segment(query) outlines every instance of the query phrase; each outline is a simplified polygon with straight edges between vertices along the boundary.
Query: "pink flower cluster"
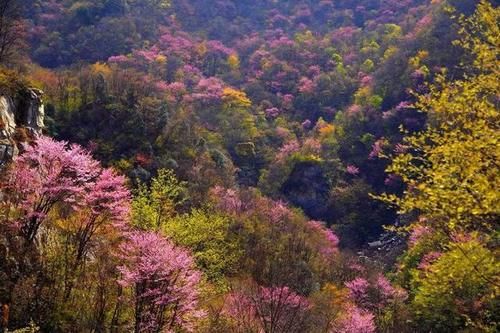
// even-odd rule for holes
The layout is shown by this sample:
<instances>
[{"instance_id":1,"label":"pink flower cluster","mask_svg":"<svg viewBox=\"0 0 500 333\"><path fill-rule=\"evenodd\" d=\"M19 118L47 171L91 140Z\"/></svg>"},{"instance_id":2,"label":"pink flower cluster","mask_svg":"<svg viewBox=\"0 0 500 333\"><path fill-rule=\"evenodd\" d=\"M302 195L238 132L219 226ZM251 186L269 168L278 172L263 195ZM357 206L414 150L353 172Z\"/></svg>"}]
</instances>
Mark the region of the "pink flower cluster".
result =
<instances>
[{"instance_id":1,"label":"pink flower cluster","mask_svg":"<svg viewBox=\"0 0 500 333\"><path fill-rule=\"evenodd\" d=\"M227 213L234 214L236 215L242 213L245 208L243 202L240 200L239 195L236 190L230 189L226 189L220 186L216 186L211 190L211 194L214 198L216 202L219 209Z\"/></svg>"},{"instance_id":2,"label":"pink flower cluster","mask_svg":"<svg viewBox=\"0 0 500 333\"><path fill-rule=\"evenodd\" d=\"M294 153L298 152L300 150L300 146L299 142L295 140L291 140L283 145L280 149L276 156L276 161L281 162L285 161L288 157Z\"/></svg>"},{"instance_id":3,"label":"pink flower cluster","mask_svg":"<svg viewBox=\"0 0 500 333\"><path fill-rule=\"evenodd\" d=\"M142 332L175 331L180 329L190 332L194 331L193 322L206 314L199 310L198 303L199 294L198 287L201 280L201 274L195 267L193 259L187 251L177 247L167 239L153 232L134 232L129 235L127 241L120 246L121 258L125 261L124 265L117 267L122 276L118 283L123 287L132 287L135 292L134 299L140 312L136 314Z\"/></svg>"},{"instance_id":4,"label":"pink flower cluster","mask_svg":"<svg viewBox=\"0 0 500 333\"><path fill-rule=\"evenodd\" d=\"M320 251L322 255L329 256L338 253L339 238L331 229L326 227L323 222L310 220L308 223L308 227L314 232L318 233L322 238L325 244L320 244Z\"/></svg>"},{"instance_id":5,"label":"pink flower cluster","mask_svg":"<svg viewBox=\"0 0 500 333\"><path fill-rule=\"evenodd\" d=\"M59 142L44 136L38 137L33 145L26 145L24 153L14 160L14 164L9 171L7 185L17 197L16 204L24 213L24 217L20 223L24 236L31 241L36 235L46 216L56 204L64 204L75 211L90 210L91 217L105 216L114 223L123 224L128 216L130 205L130 194L125 185L125 178L108 169L103 169L98 161L94 160L89 152L77 145L70 145L66 142ZM96 220L92 217L90 221Z\"/></svg>"},{"instance_id":6,"label":"pink flower cluster","mask_svg":"<svg viewBox=\"0 0 500 333\"><path fill-rule=\"evenodd\" d=\"M371 159L379 158L383 151L383 149L386 143L386 139L382 137L376 141L375 142L372 146L372 149L368 156L370 160Z\"/></svg>"},{"instance_id":7,"label":"pink flower cluster","mask_svg":"<svg viewBox=\"0 0 500 333\"><path fill-rule=\"evenodd\" d=\"M391 303L404 302L407 298L407 294L405 290L399 287L394 287L383 275L379 274L374 278L368 280L362 277L358 277L351 281L345 283L345 284L349 291L349 298L358 306L366 310L381 310Z\"/></svg>"},{"instance_id":8,"label":"pink flower cluster","mask_svg":"<svg viewBox=\"0 0 500 333\"><path fill-rule=\"evenodd\" d=\"M413 228L409 237L409 246L413 246L423 238L428 235L432 234L432 229L429 227L422 225L415 225Z\"/></svg>"},{"instance_id":9,"label":"pink flower cluster","mask_svg":"<svg viewBox=\"0 0 500 333\"><path fill-rule=\"evenodd\" d=\"M278 108L274 107L273 107L265 110L266 117L271 118L275 118L279 116L281 112L280 111Z\"/></svg>"},{"instance_id":10,"label":"pink flower cluster","mask_svg":"<svg viewBox=\"0 0 500 333\"><path fill-rule=\"evenodd\" d=\"M333 333L376 333L376 327L374 321L374 315L367 311L361 309L355 306L350 306L345 310L346 316L341 320L339 325L330 332Z\"/></svg>"},{"instance_id":11,"label":"pink flower cluster","mask_svg":"<svg viewBox=\"0 0 500 333\"><path fill-rule=\"evenodd\" d=\"M429 269L429 268L436 260L440 258L442 254L441 252L433 251L424 255L420 262L418 266L418 269L425 271Z\"/></svg>"},{"instance_id":12,"label":"pink flower cluster","mask_svg":"<svg viewBox=\"0 0 500 333\"><path fill-rule=\"evenodd\" d=\"M299 82L299 88L298 86L299 92L300 92L304 94L311 94L315 91L315 87L316 88L314 83L311 79L304 77L302 77Z\"/></svg>"},{"instance_id":13,"label":"pink flower cluster","mask_svg":"<svg viewBox=\"0 0 500 333\"><path fill-rule=\"evenodd\" d=\"M226 298L225 305L223 311L225 315L233 319L242 331L252 331L256 329L259 332L268 332L270 331L283 332L290 330L296 331L301 324L311 306L306 298L299 295L286 286L280 287L273 287L251 286L247 290L231 293Z\"/></svg>"},{"instance_id":14,"label":"pink flower cluster","mask_svg":"<svg viewBox=\"0 0 500 333\"><path fill-rule=\"evenodd\" d=\"M198 83L194 91L196 91L192 94L192 98L195 100L206 103L211 103L220 101L222 99L224 84L220 79L213 77L208 78L202 78Z\"/></svg>"},{"instance_id":15,"label":"pink flower cluster","mask_svg":"<svg viewBox=\"0 0 500 333\"><path fill-rule=\"evenodd\" d=\"M348 165L346 168L346 172L351 175L355 176L359 174L360 172L359 168L353 165Z\"/></svg>"}]
</instances>

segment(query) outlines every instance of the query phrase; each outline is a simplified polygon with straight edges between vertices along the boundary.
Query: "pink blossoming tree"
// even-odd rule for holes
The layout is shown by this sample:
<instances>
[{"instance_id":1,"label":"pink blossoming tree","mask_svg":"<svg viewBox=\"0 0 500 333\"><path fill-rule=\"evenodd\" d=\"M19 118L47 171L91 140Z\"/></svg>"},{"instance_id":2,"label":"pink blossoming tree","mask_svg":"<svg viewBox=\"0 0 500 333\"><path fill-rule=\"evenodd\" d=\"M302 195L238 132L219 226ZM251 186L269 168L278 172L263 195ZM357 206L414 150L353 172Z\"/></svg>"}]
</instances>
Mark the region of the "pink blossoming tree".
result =
<instances>
[{"instance_id":1,"label":"pink blossoming tree","mask_svg":"<svg viewBox=\"0 0 500 333\"><path fill-rule=\"evenodd\" d=\"M345 314L346 315L340 322L338 326L331 331L331 333L372 333L376 332L376 329L374 321L374 315L355 306L351 306L346 309Z\"/></svg>"},{"instance_id":2,"label":"pink blossoming tree","mask_svg":"<svg viewBox=\"0 0 500 333\"><path fill-rule=\"evenodd\" d=\"M94 160L88 151L77 145L69 145L65 142L59 142L47 137L42 136L36 140L34 144L25 146L25 152L15 159L8 173L7 186L10 190L9 201L18 212L18 223L24 237L29 241L33 241L47 216L58 204L80 214L80 226L75 236L79 243L79 257L83 256L91 237L106 223L115 227L123 227L126 223L129 210L130 193L125 185L125 178L118 175L110 169L103 169L98 161Z\"/></svg>"},{"instance_id":3,"label":"pink blossoming tree","mask_svg":"<svg viewBox=\"0 0 500 333\"><path fill-rule=\"evenodd\" d=\"M193 332L197 320L204 316L204 312L199 309L198 299L201 274L195 267L194 260L187 251L174 245L171 241L153 232L136 232L129 235L128 239L121 247L121 256L125 263L117 268L123 276L118 282L122 287L131 288L133 292L133 300L135 312L135 321L134 332L139 333L184 331Z\"/></svg>"},{"instance_id":4,"label":"pink blossoming tree","mask_svg":"<svg viewBox=\"0 0 500 333\"><path fill-rule=\"evenodd\" d=\"M39 137L33 145L27 145L23 154L16 158L8 173L7 186L11 192L10 201L19 212L18 222L23 235L30 243L34 240L40 227L45 221L47 216L56 205L63 204L76 210L81 207L89 190L101 173L101 168L98 162L92 158L90 154L81 147L76 145L69 145L65 142L59 142L47 137Z\"/></svg>"},{"instance_id":5,"label":"pink blossoming tree","mask_svg":"<svg viewBox=\"0 0 500 333\"><path fill-rule=\"evenodd\" d=\"M235 322L236 329L242 332L255 331L268 333L303 332L307 313L310 308L309 302L303 297L297 294L286 286L280 287L272 287L252 286L244 291L233 292L227 297L225 305L224 313Z\"/></svg>"},{"instance_id":6,"label":"pink blossoming tree","mask_svg":"<svg viewBox=\"0 0 500 333\"><path fill-rule=\"evenodd\" d=\"M100 174L95 181L90 184L83 198L84 214L80 214L79 225L75 237L77 241L77 252L76 261L79 261L86 255L92 238L97 232L101 232L105 229L109 228L121 231L126 229L130 210L130 204L131 196L130 192L125 186L125 177L118 175L111 169L104 169Z\"/></svg>"},{"instance_id":7,"label":"pink blossoming tree","mask_svg":"<svg viewBox=\"0 0 500 333\"><path fill-rule=\"evenodd\" d=\"M358 277L351 281L345 284L349 291L349 298L361 308L372 311L380 311L390 304L404 302L407 297L407 293L401 288L393 286L383 275L380 274L375 277L368 280L362 277Z\"/></svg>"}]
</instances>

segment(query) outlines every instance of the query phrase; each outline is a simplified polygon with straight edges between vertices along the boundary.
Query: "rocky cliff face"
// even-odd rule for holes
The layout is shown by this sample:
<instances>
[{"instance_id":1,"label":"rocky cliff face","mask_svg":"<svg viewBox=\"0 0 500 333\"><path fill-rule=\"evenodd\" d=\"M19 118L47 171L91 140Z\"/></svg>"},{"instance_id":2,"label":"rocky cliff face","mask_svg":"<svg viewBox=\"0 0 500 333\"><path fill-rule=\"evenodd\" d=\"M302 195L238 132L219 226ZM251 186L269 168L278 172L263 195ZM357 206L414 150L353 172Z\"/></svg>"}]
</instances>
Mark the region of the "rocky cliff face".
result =
<instances>
[{"instance_id":1,"label":"rocky cliff face","mask_svg":"<svg viewBox=\"0 0 500 333\"><path fill-rule=\"evenodd\" d=\"M44 127L44 107L42 98L43 96L43 91L33 88L26 88L19 92L14 96L0 95L0 167L12 159L18 152L18 147L20 143L24 141L27 137L41 134Z\"/></svg>"}]
</instances>

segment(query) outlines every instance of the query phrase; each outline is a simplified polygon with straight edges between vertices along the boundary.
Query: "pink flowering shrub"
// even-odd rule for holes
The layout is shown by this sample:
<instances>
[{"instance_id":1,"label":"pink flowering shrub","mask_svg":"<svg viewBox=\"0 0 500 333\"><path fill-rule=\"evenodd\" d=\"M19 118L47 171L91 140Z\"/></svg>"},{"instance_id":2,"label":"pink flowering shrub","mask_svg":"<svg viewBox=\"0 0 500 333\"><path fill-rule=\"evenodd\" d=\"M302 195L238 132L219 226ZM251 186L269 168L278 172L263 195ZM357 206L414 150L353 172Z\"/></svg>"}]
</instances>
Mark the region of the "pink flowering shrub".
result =
<instances>
[{"instance_id":1,"label":"pink flowering shrub","mask_svg":"<svg viewBox=\"0 0 500 333\"><path fill-rule=\"evenodd\" d=\"M400 321L405 317L404 304L408 296L407 292L402 288L392 285L386 277L381 274L377 274L373 276L366 277L366 271L357 270L359 275L351 281L344 283L348 291L348 297L350 304L345 311L349 314L340 322L343 329L339 332L375 332L375 327L382 329L395 329Z\"/></svg>"},{"instance_id":2,"label":"pink flowering shrub","mask_svg":"<svg viewBox=\"0 0 500 333\"><path fill-rule=\"evenodd\" d=\"M231 49L226 46L221 42L217 40L211 40L206 43L206 44L209 51L210 52L216 53L226 57L236 53L235 50Z\"/></svg>"},{"instance_id":3,"label":"pink flowering shrub","mask_svg":"<svg viewBox=\"0 0 500 333\"><path fill-rule=\"evenodd\" d=\"M362 110L363 111L361 106L354 104L347 109L346 114L350 116L355 116L361 114Z\"/></svg>"},{"instance_id":4,"label":"pink flowering shrub","mask_svg":"<svg viewBox=\"0 0 500 333\"><path fill-rule=\"evenodd\" d=\"M290 94L286 94L282 96L282 106L286 109L292 109L293 107L294 96Z\"/></svg>"},{"instance_id":5,"label":"pink flowering shrub","mask_svg":"<svg viewBox=\"0 0 500 333\"><path fill-rule=\"evenodd\" d=\"M300 79L299 86L299 91L304 94L311 94L314 92L315 88L314 82L308 78L304 77Z\"/></svg>"},{"instance_id":6,"label":"pink flowering shrub","mask_svg":"<svg viewBox=\"0 0 500 333\"><path fill-rule=\"evenodd\" d=\"M118 283L125 288L130 288L133 292L132 300L135 311L135 332L172 332L180 330L191 332L195 332L196 322L206 314L201 310L198 303L201 274L195 267L194 260L187 251L174 245L171 241L153 232L134 232L128 236L127 240L120 246L120 256L124 261L124 265L117 267L122 276Z\"/></svg>"},{"instance_id":7,"label":"pink flowering shrub","mask_svg":"<svg viewBox=\"0 0 500 333\"><path fill-rule=\"evenodd\" d=\"M303 142L303 146L302 149L304 153L315 155L319 155L321 153L322 147L321 143L318 139L314 138L308 138Z\"/></svg>"},{"instance_id":8,"label":"pink flowering shrub","mask_svg":"<svg viewBox=\"0 0 500 333\"><path fill-rule=\"evenodd\" d=\"M280 287L265 287L251 285L244 290L233 292L227 296L223 312L227 316L233 321L238 332L256 331L269 333L274 332L286 333L284 332L303 332L306 317L307 313L311 306L306 298L299 295L286 286Z\"/></svg>"},{"instance_id":9,"label":"pink flowering shrub","mask_svg":"<svg viewBox=\"0 0 500 333\"><path fill-rule=\"evenodd\" d=\"M254 304L251 299L242 293L238 292L231 292L224 298L224 305L221 313L231 321L231 327L234 332L252 332L260 326Z\"/></svg>"},{"instance_id":10,"label":"pink flowering shrub","mask_svg":"<svg viewBox=\"0 0 500 333\"><path fill-rule=\"evenodd\" d=\"M412 108L412 103L408 101L401 101L396 107L396 111L399 112L404 112L404 111L409 109Z\"/></svg>"},{"instance_id":11,"label":"pink flowering shrub","mask_svg":"<svg viewBox=\"0 0 500 333\"><path fill-rule=\"evenodd\" d=\"M355 306L349 306L345 311L345 316L340 322L338 326L331 331L331 333L376 333L376 328L374 320L374 315L367 311L361 309Z\"/></svg>"},{"instance_id":12,"label":"pink flowering shrub","mask_svg":"<svg viewBox=\"0 0 500 333\"><path fill-rule=\"evenodd\" d=\"M304 130L308 130L312 128L312 124L311 120L307 119L301 124L301 125Z\"/></svg>"},{"instance_id":13,"label":"pink flowering shrub","mask_svg":"<svg viewBox=\"0 0 500 333\"><path fill-rule=\"evenodd\" d=\"M175 35L169 31L165 31L160 37L156 47L162 50L168 50L168 54L174 54L183 58L189 59L192 55L192 53L195 49L195 45L193 41L185 34L180 33Z\"/></svg>"},{"instance_id":14,"label":"pink flowering shrub","mask_svg":"<svg viewBox=\"0 0 500 333\"><path fill-rule=\"evenodd\" d=\"M363 304L367 302L368 294L368 290L370 286L369 282L364 278L360 277L358 277L353 280L349 282L346 282L345 284L349 291L349 297L357 303L359 303Z\"/></svg>"},{"instance_id":15,"label":"pink flowering shrub","mask_svg":"<svg viewBox=\"0 0 500 333\"><path fill-rule=\"evenodd\" d=\"M282 201L274 200L261 196L258 192L250 190L231 191L220 188L214 188L211 193L213 204L224 213L229 214L235 222L233 230L238 230L238 237L242 237L244 249L248 260L244 263L255 279L263 284L285 285L305 293L311 284L304 283L303 272L314 272L311 278L319 281L323 275L333 267L329 265L325 268L325 262L333 264L339 253L338 247L339 239L334 233L321 222L309 221L299 212Z\"/></svg>"},{"instance_id":16,"label":"pink flowering shrub","mask_svg":"<svg viewBox=\"0 0 500 333\"><path fill-rule=\"evenodd\" d=\"M380 274L368 280L362 277L358 277L351 281L345 283L345 284L349 291L349 297L358 307L371 311L379 311L381 310L390 304L404 302L407 297L407 293L401 288L393 286L383 275Z\"/></svg>"},{"instance_id":17,"label":"pink flowering shrub","mask_svg":"<svg viewBox=\"0 0 500 333\"><path fill-rule=\"evenodd\" d=\"M339 238L331 229L326 227L323 222L315 221L309 221L307 224L311 231L318 233L320 235L320 239L318 241L319 248L322 255L326 256L330 256L338 253Z\"/></svg>"},{"instance_id":18,"label":"pink flowering shrub","mask_svg":"<svg viewBox=\"0 0 500 333\"><path fill-rule=\"evenodd\" d=\"M273 201L272 200L271 205L269 210L267 210L267 216L269 221L274 224L284 223L287 219L291 218L292 213L290 209L285 202L279 200L277 201Z\"/></svg>"},{"instance_id":19,"label":"pink flowering shrub","mask_svg":"<svg viewBox=\"0 0 500 333\"><path fill-rule=\"evenodd\" d=\"M399 143L397 143L394 148L394 153L399 154L403 154L408 152L409 147L406 145Z\"/></svg>"},{"instance_id":20,"label":"pink flowering shrub","mask_svg":"<svg viewBox=\"0 0 500 333\"><path fill-rule=\"evenodd\" d=\"M346 172L350 175L354 175L352 176L358 175L360 171L359 168L353 165L349 165L346 168Z\"/></svg>"},{"instance_id":21,"label":"pink flowering shrub","mask_svg":"<svg viewBox=\"0 0 500 333\"><path fill-rule=\"evenodd\" d=\"M16 158L8 173L8 181L7 186L10 190L9 202L20 211L19 224L23 235L28 241L32 241L36 236L40 227L44 222L48 214L58 205L63 205L74 211L88 210L87 219L82 220L80 231L91 236L106 221L123 224L128 214L130 194L125 185L125 179L108 169L103 169L98 161L94 160L88 151L77 145L70 145L65 142L59 142L47 137L41 136L33 144L26 146L23 154Z\"/></svg>"},{"instance_id":22,"label":"pink flowering shrub","mask_svg":"<svg viewBox=\"0 0 500 333\"><path fill-rule=\"evenodd\" d=\"M362 75L360 81L360 85L364 87L369 87L373 85L374 81L374 80L373 76L369 75Z\"/></svg>"},{"instance_id":23,"label":"pink flowering shrub","mask_svg":"<svg viewBox=\"0 0 500 333\"><path fill-rule=\"evenodd\" d=\"M300 150L300 146L299 142L295 140L291 140L283 145L280 149L278 153L276 155L276 161L278 162L282 162L284 161L290 156L294 153L298 152Z\"/></svg>"},{"instance_id":24,"label":"pink flowering shrub","mask_svg":"<svg viewBox=\"0 0 500 333\"><path fill-rule=\"evenodd\" d=\"M166 92L167 91L169 86L168 83L167 83L163 81L157 81L159 82L155 82L154 87L157 92L162 93Z\"/></svg>"},{"instance_id":25,"label":"pink flowering shrub","mask_svg":"<svg viewBox=\"0 0 500 333\"><path fill-rule=\"evenodd\" d=\"M127 56L123 55L118 55L116 56L112 56L108 58L108 62L111 63L123 64L128 62L129 60L129 58Z\"/></svg>"},{"instance_id":26,"label":"pink flowering shrub","mask_svg":"<svg viewBox=\"0 0 500 333\"><path fill-rule=\"evenodd\" d=\"M94 182L90 185L88 190L82 200L83 206L76 221L77 226L76 233L74 238L77 242L76 262L78 263L84 258L92 244L92 240L97 233L111 233L114 231L122 232L127 230L131 206L131 196L130 192L125 186L125 177L118 175L111 169L104 169Z\"/></svg>"},{"instance_id":27,"label":"pink flowering shrub","mask_svg":"<svg viewBox=\"0 0 500 333\"><path fill-rule=\"evenodd\" d=\"M386 144L387 144L387 140L385 138L381 138L379 139L373 143L371 152L369 154L369 159L375 159L381 157L381 155Z\"/></svg>"},{"instance_id":28,"label":"pink flowering shrub","mask_svg":"<svg viewBox=\"0 0 500 333\"><path fill-rule=\"evenodd\" d=\"M442 252L435 251L431 251L423 256L418 266L418 269L424 271L428 270L432 264L440 258L442 254Z\"/></svg>"},{"instance_id":29,"label":"pink flowering shrub","mask_svg":"<svg viewBox=\"0 0 500 333\"><path fill-rule=\"evenodd\" d=\"M409 245L412 246L416 245L419 241L423 239L423 238L432 234L432 230L430 227L420 224L418 224L413 227L409 237Z\"/></svg>"},{"instance_id":30,"label":"pink flowering shrub","mask_svg":"<svg viewBox=\"0 0 500 333\"><path fill-rule=\"evenodd\" d=\"M237 192L232 189L226 189L220 186L215 186L210 192L210 194L213 198L216 203L218 209L227 213L232 214L239 214L243 212L244 206L243 202L240 199Z\"/></svg>"},{"instance_id":31,"label":"pink flowering shrub","mask_svg":"<svg viewBox=\"0 0 500 333\"><path fill-rule=\"evenodd\" d=\"M212 103L221 101L222 98L224 85L222 81L214 77L204 78L200 80L195 88L194 92L191 97L196 101L199 101L205 103Z\"/></svg>"},{"instance_id":32,"label":"pink flowering shrub","mask_svg":"<svg viewBox=\"0 0 500 333\"><path fill-rule=\"evenodd\" d=\"M280 114L280 110L278 108L274 107L273 107L265 110L266 117L271 118L275 118L279 116Z\"/></svg>"}]
</instances>

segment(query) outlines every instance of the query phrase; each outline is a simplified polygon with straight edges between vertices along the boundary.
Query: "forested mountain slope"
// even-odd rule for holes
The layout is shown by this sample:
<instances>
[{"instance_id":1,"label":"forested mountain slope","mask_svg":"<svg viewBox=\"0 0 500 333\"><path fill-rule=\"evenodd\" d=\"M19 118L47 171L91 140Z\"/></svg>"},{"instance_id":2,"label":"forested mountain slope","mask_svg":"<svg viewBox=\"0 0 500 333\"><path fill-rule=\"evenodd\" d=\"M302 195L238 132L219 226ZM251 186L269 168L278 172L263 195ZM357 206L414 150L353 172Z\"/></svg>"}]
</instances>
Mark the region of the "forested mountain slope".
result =
<instances>
[{"instance_id":1,"label":"forested mountain slope","mask_svg":"<svg viewBox=\"0 0 500 333\"><path fill-rule=\"evenodd\" d=\"M497 328L498 267L497 256L499 118L498 113L498 3L494 1L448 0L324 0L258 1L200 0L0 0L0 93L5 101L22 101L26 91L44 92L44 135L19 122L7 140L20 154L2 166L0 218L0 301L4 320L0 327L19 328L32 322L44 332L431 332L494 332ZM6 117L22 118L24 105L0 108L3 131ZM391 230L381 240L392 239L388 246L378 241L385 225Z\"/></svg>"},{"instance_id":2,"label":"forested mountain slope","mask_svg":"<svg viewBox=\"0 0 500 333\"><path fill-rule=\"evenodd\" d=\"M411 131L422 129L424 117L406 105L413 101L409 89L417 89L444 66L455 69L461 50L450 45L456 34L442 3L373 1L259 3L242 1L174 2L169 5L160 1L122 2L118 1L98 2L53 1L33 4L29 24L33 58L46 66L71 65L75 70L56 72L63 85L44 89L54 96L54 134L58 137L86 145L90 141L96 143L96 154L108 163L120 163L123 170L149 178L149 173L160 167L176 167L180 178L205 177L193 174L193 166L208 162L220 165L217 173L227 182L236 169L236 183L257 186L268 195L286 200L304 209L308 215L338 225L342 233L349 233L349 246L357 246L380 233L380 225L393 222L395 216L379 203L368 201L367 192L384 190L399 191L400 185L384 177L385 162L378 159L372 151L375 146L396 144L400 139L399 124ZM343 211L346 206L344 188L353 194L354 205L363 205L359 212ZM149 165L137 165L134 160L138 156L144 157ZM200 162L200 148L207 153L208 160ZM345 174L348 166L359 171L356 175ZM81 60L101 63L81 67ZM196 190L206 192L212 183ZM460 4L463 11L469 11L471 6ZM354 186L346 186L345 181L354 182Z\"/></svg>"}]
</instances>

